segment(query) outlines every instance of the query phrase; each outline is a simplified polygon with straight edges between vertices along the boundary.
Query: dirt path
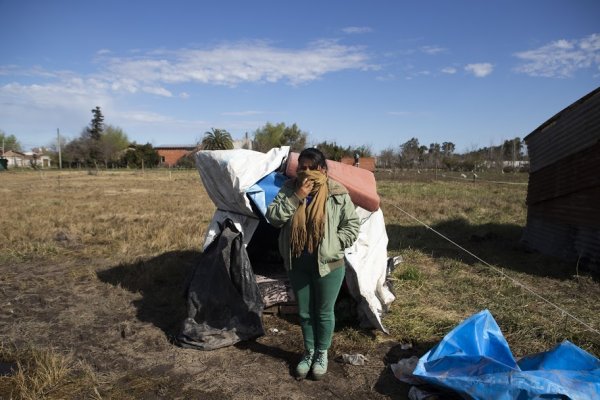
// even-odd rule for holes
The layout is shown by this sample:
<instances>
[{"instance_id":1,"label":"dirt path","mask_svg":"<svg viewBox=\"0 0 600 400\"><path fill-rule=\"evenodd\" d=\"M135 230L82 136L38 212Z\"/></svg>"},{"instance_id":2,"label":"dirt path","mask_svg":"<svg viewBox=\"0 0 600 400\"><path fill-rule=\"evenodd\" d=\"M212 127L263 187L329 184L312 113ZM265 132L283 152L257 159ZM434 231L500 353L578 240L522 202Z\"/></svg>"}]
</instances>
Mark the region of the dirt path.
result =
<instances>
[{"instance_id":1,"label":"dirt path","mask_svg":"<svg viewBox=\"0 0 600 400\"><path fill-rule=\"evenodd\" d=\"M73 372L85 369L93 376L93 388L85 388L77 393L92 393L97 398L239 399L267 398L274 399L315 399L330 398L359 399L406 398L409 388L395 379L386 364L397 361L399 357L408 357L422 350L400 351L400 345L392 341L383 342L373 350L362 353L369 359L365 366L354 366L330 361L330 369L324 380L318 382L310 380L298 381L293 377L293 368L300 357L301 335L296 323L277 316L265 315L263 319L268 334L254 341L209 352L179 348L170 340L176 332L185 308L181 279L190 269L197 254L179 253L168 255L168 266L179 265L177 270L161 268L164 259L130 265L16 265L2 267L0 298L0 338L3 342L17 347L51 348L62 354L69 354L74 361ZM339 356L334 348L331 358ZM8 395L0 393L0 399Z\"/></svg>"}]
</instances>

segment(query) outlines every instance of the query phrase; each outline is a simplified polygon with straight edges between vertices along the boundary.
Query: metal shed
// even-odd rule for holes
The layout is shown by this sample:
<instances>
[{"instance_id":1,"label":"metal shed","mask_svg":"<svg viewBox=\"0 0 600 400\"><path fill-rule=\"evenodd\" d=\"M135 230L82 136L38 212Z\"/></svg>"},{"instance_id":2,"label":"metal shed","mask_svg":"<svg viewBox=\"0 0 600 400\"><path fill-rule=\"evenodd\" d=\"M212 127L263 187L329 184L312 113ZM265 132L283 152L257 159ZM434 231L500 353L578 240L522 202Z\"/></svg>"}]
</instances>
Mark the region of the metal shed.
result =
<instances>
[{"instance_id":1,"label":"metal shed","mask_svg":"<svg viewBox=\"0 0 600 400\"><path fill-rule=\"evenodd\" d=\"M600 87L599 87L558 113L524 138L530 158L530 171L527 198L527 224L521 241L528 247L549 255L555 256L587 266L591 269L600 272Z\"/></svg>"}]
</instances>

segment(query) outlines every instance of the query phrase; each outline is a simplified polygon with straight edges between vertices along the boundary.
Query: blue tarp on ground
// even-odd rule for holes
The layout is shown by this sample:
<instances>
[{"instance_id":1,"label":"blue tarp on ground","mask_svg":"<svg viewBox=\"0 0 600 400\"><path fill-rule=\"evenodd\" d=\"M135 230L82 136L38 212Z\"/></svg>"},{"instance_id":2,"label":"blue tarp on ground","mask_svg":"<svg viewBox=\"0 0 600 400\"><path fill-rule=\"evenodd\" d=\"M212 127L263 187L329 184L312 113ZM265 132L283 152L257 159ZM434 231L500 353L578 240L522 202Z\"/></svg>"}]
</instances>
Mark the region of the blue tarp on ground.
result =
<instances>
[{"instance_id":1,"label":"blue tarp on ground","mask_svg":"<svg viewBox=\"0 0 600 400\"><path fill-rule=\"evenodd\" d=\"M568 341L559 344L549 351L527 356L516 362L496 322L488 310L484 310L467 319L445 336L443 340L423 356L412 374L430 384L458 393L465 398L486 399L591 399L600 397L600 360Z\"/></svg>"}]
</instances>

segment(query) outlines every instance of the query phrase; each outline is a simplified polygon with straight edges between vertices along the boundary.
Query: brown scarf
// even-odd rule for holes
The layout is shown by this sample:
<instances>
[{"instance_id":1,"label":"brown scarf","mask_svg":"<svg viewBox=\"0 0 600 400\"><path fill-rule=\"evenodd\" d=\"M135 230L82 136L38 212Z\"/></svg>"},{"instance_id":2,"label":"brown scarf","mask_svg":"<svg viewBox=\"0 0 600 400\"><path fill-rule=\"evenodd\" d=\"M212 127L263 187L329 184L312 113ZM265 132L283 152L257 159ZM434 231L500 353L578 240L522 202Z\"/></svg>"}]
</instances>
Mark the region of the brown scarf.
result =
<instances>
[{"instance_id":1,"label":"brown scarf","mask_svg":"<svg viewBox=\"0 0 600 400\"><path fill-rule=\"evenodd\" d=\"M300 204L293 217L291 229L291 252L294 257L298 257L306 247L307 251L312 254L318 247L324 236L326 212L326 203L329 193L327 182L327 176L322 172L314 170L300 171L296 179L297 184L305 179L309 179L314 181L313 191L310 193L313 197L307 208L306 203L306 199Z\"/></svg>"}]
</instances>

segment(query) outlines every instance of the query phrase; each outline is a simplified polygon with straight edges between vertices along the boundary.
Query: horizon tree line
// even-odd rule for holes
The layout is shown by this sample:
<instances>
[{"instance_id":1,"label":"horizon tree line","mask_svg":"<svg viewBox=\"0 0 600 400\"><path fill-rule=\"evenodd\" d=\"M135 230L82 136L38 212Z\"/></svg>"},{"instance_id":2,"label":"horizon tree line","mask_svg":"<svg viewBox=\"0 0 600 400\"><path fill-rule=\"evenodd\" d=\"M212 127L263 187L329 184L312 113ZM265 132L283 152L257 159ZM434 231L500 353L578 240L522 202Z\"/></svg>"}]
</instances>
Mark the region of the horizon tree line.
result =
<instances>
[{"instance_id":1,"label":"horizon tree line","mask_svg":"<svg viewBox=\"0 0 600 400\"><path fill-rule=\"evenodd\" d=\"M160 165L160 156L150 143L138 144L129 140L126 133L119 127L104 123L104 116L100 107L96 106L92 111L92 118L88 126L84 127L77 138L69 141L62 137L60 144L53 143L49 147L49 153L57 160L58 146L61 146L63 163L70 167L93 167L97 168L101 165L106 168L125 167L155 167ZM505 140L503 144L475 149L462 154L455 153L456 146L453 142L431 143L427 146L420 143L417 137L413 137L402 144L382 150L377 156L377 166L381 168L429 168L473 170L485 167L502 166L507 161L512 161L513 168L517 162L526 159L523 143L519 137L510 140ZM283 122L275 124L268 122L253 132L253 138L245 143L243 147L262 152L266 152L275 147L290 146L291 150L299 153L308 143L308 133L300 129L297 124L287 125ZM339 161L344 157L374 157L373 151L368 144L356 147L339 145L335 142L322 141L309 144L320 149L330 159ZM198 150L217 150L232 149L235 141L227 130L219 128L211 128L196 144ZM0 129L0 139L13 151L21 151L22 147L14 135L7 135ZM193 167L193 162L189 157L180 161L180 167Z\"/></svg>"}]
</instances>

